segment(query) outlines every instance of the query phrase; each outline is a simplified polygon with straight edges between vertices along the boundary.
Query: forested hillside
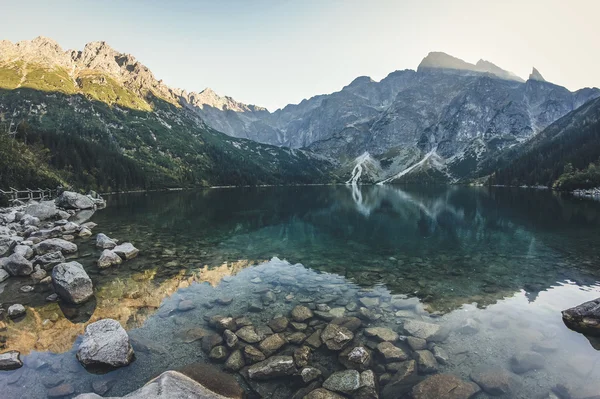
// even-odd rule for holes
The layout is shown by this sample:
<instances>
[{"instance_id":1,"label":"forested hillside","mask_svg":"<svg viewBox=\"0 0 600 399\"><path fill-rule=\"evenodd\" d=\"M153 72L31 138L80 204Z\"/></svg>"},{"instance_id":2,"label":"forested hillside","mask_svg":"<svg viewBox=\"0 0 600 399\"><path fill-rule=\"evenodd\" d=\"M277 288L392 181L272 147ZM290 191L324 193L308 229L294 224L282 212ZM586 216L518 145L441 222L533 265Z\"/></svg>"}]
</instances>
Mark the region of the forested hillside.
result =
<instances>
[{"instance_id":1,"label":"forested hillside","mask_svg":"<svg viewBox=\"0 0 600 399\"><path fill-rule=\"evenodd\" d=\"M524 145L513 149L504 154L497 162L487 166L497 170L490 175L489 183L501 185L525 185L534 186L538 185L552 187L563 190L571 190L581 188L588 188L600 186L600 111L600 99L596 99L589 102L555 122Z\"/></svg>"}]
</instances>

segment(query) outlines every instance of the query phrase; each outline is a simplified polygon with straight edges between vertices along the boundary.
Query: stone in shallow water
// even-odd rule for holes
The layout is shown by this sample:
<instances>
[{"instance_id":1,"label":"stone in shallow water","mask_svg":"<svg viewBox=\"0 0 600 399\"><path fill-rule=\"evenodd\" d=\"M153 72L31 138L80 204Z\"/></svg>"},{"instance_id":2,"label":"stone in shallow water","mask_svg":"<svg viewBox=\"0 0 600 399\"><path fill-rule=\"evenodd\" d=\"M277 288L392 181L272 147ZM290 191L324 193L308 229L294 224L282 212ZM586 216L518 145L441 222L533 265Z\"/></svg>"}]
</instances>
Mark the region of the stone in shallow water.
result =
<instances>
[{"instance_id":1,"label":"stone in shallow water","mask_svg":"<svg viewBox=\"0 0 600 399\"><path fill-rule=\"evenodd\" d=\"M312 391L306 395L304 399L344 399L344 397L336 393L330 391L323 388L319 388L317 389Z\"/></svg>"},{"instance_id":2,"label":"stone in shallow water","mask_svg":"<svg viewBox=\"0 0 600 399\"><path fill-rule=\"evenodd\" d=\"M238 344L239 340L237 336L237 335L230 330L226 329L223 333L223 336L226 344L229 348L233 348Z\"/></svg>"},{"instance_id":3,"label":"stone in shallow water","mask_svg":"<svg viewBox=\"0 0 600 399\"><path fill-rule=\"evenodd\" d=\"M44 255L50 253L59 251L64 254L71 254L77 252L77 245L65 240L57 238L51 238L43 241L33 246L34 251L39 255Z\"/></svg>"},{"instance_id":4,"label":"stone in shallow water","mask_svg":"<svg viewBox=\"0 0 600 399\"><path fill-rule=\"evenodd\" d=\"M269 326L273 331L277 333L282 332L287 329L287 328L289 324L289 320L285 317L279 317L275 318L269 322Z\"/></svg>"},{"instance_id":5,"label":"stone in shallow water","mask_svg":"<svg viewBox=\"0 0 600 399\"><path fill-rule=\"evenodd\" d=\"M23 364L20 358L20 353L17 351L8 351L0 354L0 370L12 370L20 368Z\"/></svg>"},{"instance_id":6,"label":"stone in shallow water","mask_svg":"<svg viewBox=\"0 0 600 399\"><path fill-rule=\"evenodd\" d=\"M113 248L113 251L118 255L124 260L128 260L133 258L137 256L139 254L139 250L132 245L131 243L127 242L122 244L121 244Z\"/></svg>"},{"instance_id":7,"label":"stone in shallow water","mask_svg":"<svg viewBox=\"0 0 600 399\"><path fill-rule=\"evenodd\" d=\"M116 247L117 243L106 235L102 233L99 233L96 237L96 247L103 249L112 249Z\"/></svg>"},{"instance_id":8,"label":"stone in shallow water","mask_svg":"<svg viewBox=\"0 0 600 399\"><path fill-rule=\"evenodd\" d=\"M364 298L360 298L359 301L362 305L368 308L376 307L379 306L380 302L379 298L375 297L362 297Z\"/></svg>"},{"instance_id":9,"label":"stone in shallow water","mask_svg":"<svg viewBox=\"0 0 600 399\"><path fill-rule=\"evenodd\" d=\"M23 256L17 253L15 253L10 256L4 260L3 265L4 269L12 276L26 276L30 275L33 271L33 264L27 259Z\"/></svg>"},{"instance_id":10,"label":"stone in shallow water","mask_svg":"<svg viewBox=\"0 0 600 399\"><path fill-rule=\"evenodd\" d=\"M318 349L322 344L323 343L321 339L321 330L317 330L312 334L305 340L305 344L306 344L315 349Z\"/></svg>"},{"instance_id":11,"label":"stone in shallow water","mask_svg":"<svg viewBox=\"0 0 600 399\"><path fill-rule=\"evenodd\" d=\"M438 368L438 365L433 353L427 350L420 350L415 352L415 358L418 365L418 369L421 374L429 374L437 372Z\"/></svg>"},{"instance_id":12,"label":"stone in shallow water","mask_svg":"<svg viewBox=\"0 0 600 399\"><path fill-rule=\"evenodd\" d=\"M313 311L308 308L308 307L300 305L298 305L292 310L291 315L294 321L299 322L303 322L313 317Z\"/></svg>"},{"instance_id":13,"label":"stone in shallow water","mask_svg":"<svg viewBox=\"0 0 600 399\"><path fill-rule=\"evenodd\" d=\"M74 394L75 390L72 384L68 383L64 383L59 385L48 390L47 393L48 398L60 398Z\"/></svg>"},{"instance_id":14,"label":"stone in shallow water","mask_svg":"<svg viewBox=\"0 0 600 399\"><path fill-rule=\"evenodd\" d=\"M293 358L290 356L274 356L263 361L253 365L248 368L248 375L250 379L260 380L263 379L268 379L296 374L297 370Z\"/></svg>"},{"instance_id":15,"label":"stone in shallow water","mask_svg":"<svg viewBox=\"0 0 600 399\"><path fill-rule=\"evenodd\" d=\"M306 346L302 346L293 352L293 356L295 363L298 367L303 367L307 366L310 360L311 353L311 349L310 348Z\"/></svg>"},{"instance_id":16,"label":"stone in shallow water","mask_svg":"<svg viewBox=\"0 0 600 399\"><path fill-rule=\"evenodd\" d=\"M244 359L241 351L239 350L234 350L227 360L224 367L226 370L233 371L237 371L244 367L245 365Z\"/></svg>"},{"instance_id":17,"label":"stone in shallow water","mask_svg":"<svg viewBox=\"0 0 600 399\"><path fill-rule=\"evenodd\" d=\"M342 371L339 371L332 374L327 378L323 384L323 388L327 389L331 391L338 392L346 394L350 394L359 389L360 387L360 375L358 371L354 370L346 370Z\"/></svg>"},{"instance_id":18,"label":"stone in shallow water","mask_svg":"<svg viewBox=\"0 0 600 399\"><path fill-rule=\"evenodd\" d=\"M245 342L250 343L257 343L261 341L261 338L254 327L255 326L245 326L236 331L236 335L242 340Z\"/></svg>"},{"instance_id":19,"label":"stone in shallow water","mask_svg":"<svg viewBox=\"0 0 600 399\"><path fill-rule=\"evenodd\" d=\"M370 367L372 358L371 353L366 347L362 346L357 346L355 347L350 347L341 352L338 358L340 362L347 368L352 369L365 370Z\"/></svg>"},{"instance_id":20,"label":"stone in shallow water","mask_svg":"<svg viewBox=\"0 0 600 399\"><path fill-rule=\"evenodd\" d=\"M97 262L99 268L104 269L113 266L118 265L122 263L122 258L113 251L109 249L105 249L102 253L100 257Z\"/></svg>"},{"instance_id":21,"label":"stone in shallow water","mask_svg":"<svg viewBox=\"0 0 600 399\"><path fill-rule=\"evenodd\" d=\"M545 364L545 360L543 356L538 353L531 351L527 351L515 355L512 357L510 362L511 368L514 373L521 374L531 370L543 369Z\"/></svg>"},{"instance_id":22,"label":"stone in shallow water","mask_svg":"<svg viewBox=\"0 0 600 399\"><path fill-rule=\"evenodd\" d=\"M396 332L388 328L380 327L371 327L364 330L365 335L369 337L374 337L380 341L385 341L394 342L398 340L399 336Z\"/></svg>"},{"instance_id":23,"label":"stone in shallow water","mask_svg":"<svg viewBox=\"0 0 600 399\"><path fill-rule=\"evenodd\" d=\"M308 383L320 377L322 373L319 369L312 367L306 367L301 370L300 375L304 383Z\"/></svg>"},{"instance_id":24,"label":"stone in shallow water","mask_svg":"<svg viewBox=\"0 0 600 399\"><path fill-rule=\"evenodd\" d=\"M327 325L321 334L321 341L326 345L328 349L333 350L341 350L354 338L354 334L349 329L332 323Z\"/></svg>"},{"instance_id":25,"label":"stone in shallow water","mask_svg":"<svg viewBox=\"0 0 600 399\"><path fill-rule=\"evenodd\" d=\"M80 263L77 262L61 263L53 268L52 275L52 280L55 291L61 298L68 302L75 304L79 304L89 299L93 294L93 288L91 280Z\"/></svg>"},{"instance_id":26,"label":"stone in shallow water","mask_svg":"<svg viewBox=\"0 0 600 399\"><path fill-rule=\"evenodd\" d=\"M438 345L434 345L431 349L432 352L437 362L443 365L447 364L449 360L449 356L448 355L444 349Z\"/></svg>"},{"instance_id":27,"label":"stone in shallow water","mask_svg":"<svg viewBox=\"0 0 600 399\"><path fill-rule=\"evenodd\" d=\"M262 352L250 345L246 345L243 350L244 352L244 357L247 363L255 363L260 362L266 359L265 355Z\"/></svg>"},{"instance_id":28,"label":"stone in shallow water","mask_svg":"<svg viewBox=\"0 0 600 399\"><path fill-rule=\"evenodd\" d=\"M413 351L422 350L427 348L427 341L421 338L413 337L407 337L406 341L407 343Z\"/></svg>"},{"instance_id":29,"label":"stone in shallow water","mask_svg":"<svg viewBox=\"0 0 600 399\"><path fill-rule=\"evenodd\" d=\"M458 377L450 374L437 374L426 379L413 387L412 392L413 399L467 399L471 398L480 391L480 387L473 383L464 381Z\"/></svg>"},{"instance_id":30,"label":"stone in shallow water","mask_svg":"<svg viewBox=\"0 0 600 399\"><path fill-rule=\"evenodd\" d=\"M487 393L494 396L507 395L514 391L514 387L516 383L516 376L505 369L499 368L490 368L472 372L470 378L476 383Z\"/></svg>"},{"instance_id":31,"label":"stone in shallow water","mask_svg":"<svg viewBox=\"0 0 600 399\"><path fill-rule=\"evenodd\" d=\"M270 336L261 341L259 345L259 349L267 356L270 356L276 352L288 342L285 339L282 334L277 333Z\"/></svg>"},{"instance_id":32,"label":"stone in shallow water","mask_svg":"<svg viewBox=\"0 0 600 399\"><path fill-rule=\"evenodd\" d=\"M88 325L85 330L83 340L77 352L77 357L84 366L91 366L95 365L117 367L128 365L133 359L134 352L129 341L129 337L118 321L110 319L104 319Z\"/></svg>"},{"instance_id":33,"label":"stone in shallow water","mask_svg":"<svg viewBox=\"0 0 600 399\"><path fill-rule=\"evenodd\" d=\"M227 349L223 345L219 345L212 348L209 354L209 358L214 361L217 362L223 362L227 359L228 355Z\"/></svg>"},{"instance_id":34,"label":"stone in shallow water","mask_svg":"<svg viewBox=\"0 0 600 399\"><path fill-rule=\"evenodd\" d=\"M405 320L403 327L410 335L427 340L431 340L435 338L439 335L441 331L441 327L437 324L429 323L417 320Z\"/></svg>"},{"instance_id":35,"label":"stone in shallow water","mask_svg":"<svg viewBox=\"0 0 600 399\"><path fill-rule=\"evenodd\" d=\"M408 355L401 349L395 346L389 342L382 342L377 345L377 350L385 360L387 363L391 362L404 361L408 359Z\"/></svg>"},{"instance_id":36,"label":"stone in shallow water","mask_svg":"<svg viewBox=\"0 0 600 399\"><path fill-rule=\"evenodd\" d=\"M589 335L596 336L600 336L600 298L590 301L566 310L562 311L562 317L565 324L571 329Z\"/></svg>"},{"instance_id":37,"label":"stone in shallow water","mask_svg":"<svg viewBox=\"0 0 600 399\"><path fill-rule=\"evenodd\" d=\"M8 309L8 316L11 318L16 318L22 316L26 314L26 310L24 306L20 304L13 304L15 305L11 305Z\"/></svg>"},{"instance_id":38,"label":"stone in shallow water","mask_svg":"<svg viewBox=\"0 0 600 399\"><path fill-rule=\"evenodd\" d=\"M205 353L210 353L213 348L223 343L223 339L220 334L213 333L203 337L202 342L202 348Z\"/></svg>"},{"instance_id":39,"label":"stone in shallow water","mask_svg":"<svg viewBox=\"0 0 600 399\"><path fill-rule=\"evenodd\" d=\"M234 399L242 399L245 395L244 391L234 377L227 373L221 371L210 365L199 363L195 363L179 369L177 374L181 373L185 377L189 377L192 381L193 385L186 382L181 378L176 381L163 381L160 385L156 385L153 391L148 392L147 395L143 395L135 396L130 399L165 399L173 397L174 399L195 397L210 399L221 399L224 397ZM156 379L145 385L143 389L167 374L176 372L170 371L162 374ZM152 396L152 392L157 392L163 396ZM181 389L184 387L190 387L187 389Z\"/></svg>"},{"instance_id":40,"label":"stone in shallow water","mask_svg":"<svg viewBox=\"0 0 600 399\"><path fill-rule=\"evenodd\" d=\"M298 345L302 343L303 343L306 338L306 334L305 334L301 332L296 332L286 336L287 341L292 344Z\"/></svg>"},{"instance_id":41,"label":"stone in shallow water","mask_svg":"<svg viewBox=\"0 0 600 399\"><path fill-rule=\"evenodd\" d=\"M180 301L177 307L177 310L183 312L191 310L196 308L195 304L190 300L183 300L181 301Z\"/></svg>"}]
</instances>

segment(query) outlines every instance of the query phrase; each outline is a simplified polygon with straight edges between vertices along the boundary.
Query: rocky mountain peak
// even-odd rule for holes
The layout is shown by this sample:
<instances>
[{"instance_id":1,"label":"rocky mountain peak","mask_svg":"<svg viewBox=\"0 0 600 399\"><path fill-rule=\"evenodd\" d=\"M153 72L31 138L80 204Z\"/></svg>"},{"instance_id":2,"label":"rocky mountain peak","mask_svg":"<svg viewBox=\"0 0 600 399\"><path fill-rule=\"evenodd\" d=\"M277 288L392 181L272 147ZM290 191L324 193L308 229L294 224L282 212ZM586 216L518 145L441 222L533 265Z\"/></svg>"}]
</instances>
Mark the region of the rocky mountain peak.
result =
<instances>
[{"instance_id":1,"label":"rocky mountain peak","mask_svg":"<svg viewBox=\"0 0 600 399\"><path fill-rule=\"evenodd\" d=\"M421 62L418 67L417 71L421 71L424 69L443 69L466 70L476 70L475 65L468 63L463 60L443 52L430 52Z\"/></svg>"},{"instance_id":2,"label":"rocky mountain peak","mask_svg":"<svg viewBox=\"0 0 600 399\"><path fill-rule=\"evenodd\" d=\"M531 74L529 76L529 80L533 80L537 81L546 82L546 81L539 71L534 67L533 66Z\"/></svg>"},{"instance_id":3,"label":"rocky mountain peak","mask_svg":"<svg viewBox=\"0 0 600 399\"><path fill-rule=\"evenodd\" d=\"M508 80L513 80L521 82L525 81L519 77L515 74L509 71L503 69L491 62L486 60L480 59L475 65L477 71L485 73L490 73L501 78Z\"/></svg>"}]
</instances>

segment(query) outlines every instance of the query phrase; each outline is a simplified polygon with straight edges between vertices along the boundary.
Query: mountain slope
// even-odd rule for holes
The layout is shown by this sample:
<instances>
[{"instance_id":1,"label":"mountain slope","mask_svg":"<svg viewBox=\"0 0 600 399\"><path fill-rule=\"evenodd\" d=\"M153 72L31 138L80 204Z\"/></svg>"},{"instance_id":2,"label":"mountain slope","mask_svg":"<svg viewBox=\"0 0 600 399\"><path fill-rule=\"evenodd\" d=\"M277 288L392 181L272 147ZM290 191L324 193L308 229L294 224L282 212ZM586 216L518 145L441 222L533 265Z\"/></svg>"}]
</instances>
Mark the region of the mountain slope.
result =
<instances>
[{"instance_id":1,"label":"mountain slope","mask_svg":"<svg viewBox=\"0 0 600 399\"><path fill-rule=\"evenodd\" d=\"M600 132L600 98L591 101L553 123L535 137L525 144L506 153L495 163L490 165L490 170L497 169L490 177L489 184L510 185L542 185L567 190L600 186Z\"/></svg>"},{"instance_id":2,"label":"mountain slope","mask_svg":"<svg viewBox=\"0 0 600 399\"><path fill-rule=\"evenodd\" d=\"M37 163L37 169L45 165L49 172L40 176L55 176L48 183L71 182L103 190L201 185L275 184L328 182L335 178L330 173L332 164L321 157L302 150L290 150L229 137L206 125L192 104L197 94L171 89L156 79L148 69L129 55L118 53L102 42L89 43L82 52L64 51L50 39L39 38L18 43L0 42L0 133L5 151L27 150L32 154L46 153L46 163ZM0 162L0 186L16 185L23 187L40 181L29 164L23 163L25 170L15 173L16 165L7 164L3 158Z\"/></svg>"},{"instance_id":3,"label":"mountain slope","mask_svg":"<svg viewBox=\"0 0 600 399\"><path fill-rule=\"evenodd\" d=\"M479 174L483 165L502 151L527 141L553 122L592 99L600 96L599 89L584 89L573 92L544 80L535 68L527 82L488 61L481 60L472 64L443 53L430 53L415 70L394 71L378 83L365 76L357 78L338 92L316 96L295 105L289 105L272 113L264 110L238 112L229 110L225 112L212 109L212 114L203 113L203 118L208 124L236 137L247 137L260 142L295 148L306 148L311 151L339 161L344 180L353 178L352 172L363 154L368 153L370 158L380 163L380 168L368 168L375 174L361 173L360 182L400 182L392 176L402 176L401 181L438 181L454 182L466 180ZM429 154L434 155L435 162L425 162L412 170L420 175L411 177L402 173L425 158Z\"/></svg>"}]
</instances>

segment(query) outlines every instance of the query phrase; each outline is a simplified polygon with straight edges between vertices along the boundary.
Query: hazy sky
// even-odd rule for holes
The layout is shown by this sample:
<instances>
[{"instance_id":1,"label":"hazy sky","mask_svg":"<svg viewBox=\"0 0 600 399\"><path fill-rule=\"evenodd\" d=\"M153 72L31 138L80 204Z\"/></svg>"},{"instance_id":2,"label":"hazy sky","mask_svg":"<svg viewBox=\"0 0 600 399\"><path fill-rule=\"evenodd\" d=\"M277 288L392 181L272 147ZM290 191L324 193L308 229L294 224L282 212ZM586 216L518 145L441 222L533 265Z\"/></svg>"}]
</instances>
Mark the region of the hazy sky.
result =
<instances>
[{"instance_id":1,"label":"hazy sky","mask_svg":"<svg viewBox=\"0 0 600 399\"><path fill-rule=\"evenodd\" d=\"M414 69L429 51L443 51L470 62L483 58L526 78L535 65L546 79L574 90L588 86L600 86L600 34L598 30L600 0L301 0L128 1L120 0L90 1L86 0L22 1L0 0L1 19L0 38L17 41L42 35L55 39L63 48L81 49L87 41L105 40L116 50L132 54L169 85L197 92L209 86L221 95L228 95L240 101L265 106L272 110L317 94L337 91L358 76L367 75L378 80L397 69Z\"/></svg>"}]
</instances>

